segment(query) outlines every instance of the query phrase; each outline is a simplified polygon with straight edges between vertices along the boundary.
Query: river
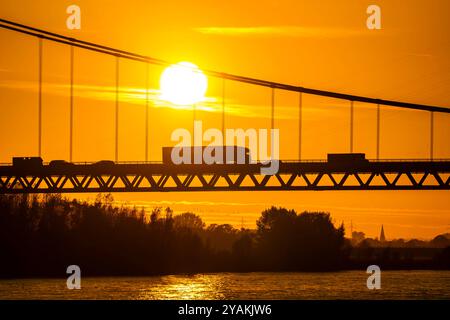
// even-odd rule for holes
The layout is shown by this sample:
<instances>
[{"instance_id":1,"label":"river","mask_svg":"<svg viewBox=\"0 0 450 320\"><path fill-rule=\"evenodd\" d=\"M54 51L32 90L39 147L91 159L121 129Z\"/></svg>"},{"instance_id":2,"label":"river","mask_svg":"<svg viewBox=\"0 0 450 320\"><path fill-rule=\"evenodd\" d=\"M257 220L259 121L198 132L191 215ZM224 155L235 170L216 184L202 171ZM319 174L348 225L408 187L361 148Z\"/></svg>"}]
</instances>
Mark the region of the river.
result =
<instances>
[{"instance_id":1,"label":"river","mask_svg":"<svg viewBox=\"0 0 450 320\"><path fill-rule=\"evenodd\" d=\"M369 275L362 271L347 271L327 273L221 273L186 275L172 275L148 277L109 277L81 278L81 290L69 290L66 286L66 279L22 279L0 280L0 299L450 299L450 271L381 271L381 290L367 290L366 281Z\"/></svg>"}]
</instances>

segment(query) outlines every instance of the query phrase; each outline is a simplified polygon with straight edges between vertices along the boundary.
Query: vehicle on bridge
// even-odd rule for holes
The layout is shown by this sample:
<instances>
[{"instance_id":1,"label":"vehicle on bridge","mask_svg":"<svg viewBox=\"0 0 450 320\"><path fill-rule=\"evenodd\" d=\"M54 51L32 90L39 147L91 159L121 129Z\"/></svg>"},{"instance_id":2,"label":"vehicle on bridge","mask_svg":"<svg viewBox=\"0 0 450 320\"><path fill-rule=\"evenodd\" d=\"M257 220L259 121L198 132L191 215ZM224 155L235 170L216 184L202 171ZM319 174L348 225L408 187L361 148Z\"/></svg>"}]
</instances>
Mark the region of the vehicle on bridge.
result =
<instances>
[{"instance_id":1,"label":"vehicle on bridge","mask_svg":"<svg viewBox=\"0 0 450 320\"><path fill-rule=\"evenodd\" d=\"M14 168L23 169L29 169L42 168L43 164L43 159L40 157L13 157L13 166Z\"/></svg>"},{"instance_id":2,"label":"vehicle on bridge","mask_svg":"<svg viewBox=\"0 0 450 320\"><path fill-rule=\"evenodd\" d=\"M76 164L63 160L52 160L51 162L50 160L49 166L53 168L65 168L74 166Z\"/></svg>"},{"instance_id":3,"label":"vehicle on bridge","mask_svg":"<svg viewBox=\"0 0 450 320\"><path fill-rule=\"evenodd\" d=\"M114 166L115 166L115 162L111 160L103 160L96 162L91 165L97 168L110 168Z\"/></svg>"},{"instance_id":4,"label":"vehicle on bridge","mask_svg":"<svg viewBox=\"0 0 450 320\"><path fill-rule=\"evenodd\" d=\"M164 164L177 164L172 159L172 152L178 155L183 159L186 157L190 160L187 164L194 164L194 156L196 153L201 154L201 162L198 164L207 164L204 159L205 150L208 146L197 146L193 147L162 147L162 159ZM251 164L251 157L249 148L237 146L218 146L223 149L222 159L218 161L214 162L214 164ZM211 153L212 157L216 157L215 153L216 149L214 147ZM186 156L187 153L190 156Z\"/></svg>"},{"instance_id":5,"label":"vehicle on bridge","mask_svg":"<svg viewBox=\"0 0 450 320\"><path fill-rule=\"evenodd\" d=\"M328 163L337 164L345 164L364 163L368 163L369 161L365 158L365 154L363 153L338 153L336 154L329 154L327 155L327 159Z\"/></svg>"}]
</instances>

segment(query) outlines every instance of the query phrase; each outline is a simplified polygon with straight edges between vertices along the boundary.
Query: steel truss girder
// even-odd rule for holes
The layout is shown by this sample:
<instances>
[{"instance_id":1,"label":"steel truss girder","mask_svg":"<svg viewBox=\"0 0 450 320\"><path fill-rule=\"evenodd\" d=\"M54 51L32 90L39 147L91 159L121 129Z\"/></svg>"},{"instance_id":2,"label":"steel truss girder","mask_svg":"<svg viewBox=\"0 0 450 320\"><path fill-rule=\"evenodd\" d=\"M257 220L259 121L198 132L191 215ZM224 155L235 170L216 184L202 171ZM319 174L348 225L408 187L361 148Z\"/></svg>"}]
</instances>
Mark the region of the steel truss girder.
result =
<instances>
[{"instance_id":1,"label":"steel truss girder","mask_svg":"<svg viewBox=\"0 0 450 320\"><path fill-rule=\"evenodd\" d=\"M211 173L136 173L130 174L110 173L83 173L73 174L69 173L53 174L24 174L20 175L0 174L0 194L41 193L132 192L206 191L234 191L307 190L450 190L450 172L438 172L434 171L416 172L407 171L395 172L364 172L346 171L344 172L300 172L280 173L272 176L261 175L257 172Z\"/></svg>"}]
</instances>

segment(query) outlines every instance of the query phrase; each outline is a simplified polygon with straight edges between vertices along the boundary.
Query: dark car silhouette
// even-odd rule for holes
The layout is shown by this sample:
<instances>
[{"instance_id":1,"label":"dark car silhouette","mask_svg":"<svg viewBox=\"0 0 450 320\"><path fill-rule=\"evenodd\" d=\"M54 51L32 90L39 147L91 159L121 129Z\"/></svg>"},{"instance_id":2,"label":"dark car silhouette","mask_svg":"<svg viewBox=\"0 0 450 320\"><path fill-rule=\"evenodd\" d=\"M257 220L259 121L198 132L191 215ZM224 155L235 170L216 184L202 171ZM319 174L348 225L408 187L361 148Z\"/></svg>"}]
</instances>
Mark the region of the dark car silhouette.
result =
<instances>
[{"instance_id":1,"label":"dark car silhouette","mask_svg":"<svg viewBox=\"0 0 450 320\"><path fill-rule=\"evenodd\" d=\"M74 166L74 164L70 162L63 160L52 160L51 162L50 160L49 166L53 168L65 168L69 167Z\"/></svg>"},{"instance_id":2,"label":"dark car silhouette","mask_svg":"<svg viewBox=\"0 0 450 320\"><path fill-rule=\"evenodd\" d=\"M100 168L107 168L111 167L115 165L115 162L111 160L103 160L96 162L92 164L92 166Z\"/></svg>"}]
</instances>

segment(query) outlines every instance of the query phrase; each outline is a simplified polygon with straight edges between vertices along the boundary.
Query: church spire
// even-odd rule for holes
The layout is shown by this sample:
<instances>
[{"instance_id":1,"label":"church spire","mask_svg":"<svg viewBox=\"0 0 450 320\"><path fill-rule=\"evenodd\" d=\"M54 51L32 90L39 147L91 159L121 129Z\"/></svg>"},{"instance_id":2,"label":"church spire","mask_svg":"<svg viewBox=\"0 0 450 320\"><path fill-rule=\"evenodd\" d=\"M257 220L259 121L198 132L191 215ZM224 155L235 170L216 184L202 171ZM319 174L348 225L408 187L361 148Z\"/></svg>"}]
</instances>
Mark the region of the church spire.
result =
<instances>
[{"instance_id":1,"label":"church spire","mask_svg":"<svg viewBox=\"0 0 450 320\"><path fill-rule=\"evenodd\" d=\"M384 228L382 224L380 236L380 241L382 242L386 241L384 230Z\"/></svg>"}]
</instances>

